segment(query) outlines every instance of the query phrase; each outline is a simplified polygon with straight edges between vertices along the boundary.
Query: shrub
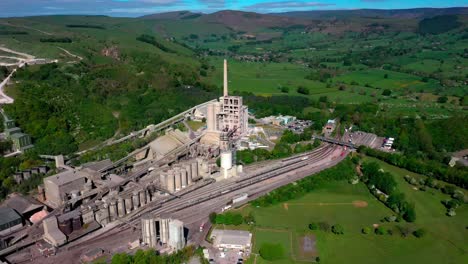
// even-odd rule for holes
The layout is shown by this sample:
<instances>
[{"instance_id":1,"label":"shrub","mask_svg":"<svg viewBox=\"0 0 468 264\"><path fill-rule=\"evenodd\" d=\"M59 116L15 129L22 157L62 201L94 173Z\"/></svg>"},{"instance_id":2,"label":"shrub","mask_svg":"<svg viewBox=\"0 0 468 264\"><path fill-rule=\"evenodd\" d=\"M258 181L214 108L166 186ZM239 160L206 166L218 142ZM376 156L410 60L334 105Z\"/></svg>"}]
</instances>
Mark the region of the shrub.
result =
<instances>
[{"instance_id":1,"label":"shrub","mask_svg":"<svg viewBox=\"0 0 468 264\"><path fill-rule=\"evenodd\" d=\"M318 229L318 225L316 223L313 223L309 224L309 229L312 230L317 230Z\"/></svg>"},{"instance_id":2,"label":"shrub","mask_svg":"<svg viewBox=\"0 0 468 264\"><path fill-rule=\"evenodd\" d=\"M447 200L442 202L447 209L456 209L459 205L459 201L454 199L449 199L451 200Z\"/></svg>"},{"instance_id":3,"label":"shrub","mask_svg":"<svg viewBox=\"0 0 468 264\"><path fill-rule=\"evenodd\" d=\"M409 222L414 222L416 218L416 213L415 209L414 204L407 203L406 210L403 215L403 219L404 219Z\"/></svg>"},{"instance_id":4,"label":"shrub","mask_svg":"<svg viewBox=\"0 0 468 264\"><path fill-rule=\"evenodd\" d=\"M380 226L379 227L375 229L375 234L380 235L384 235L386 233L386 229L384 227Z\"/></svg>"},{"instance_id":5,"label":"shrub","mask_svg":"<svg viewBox=\"0 0 468 264\"><path fill-rule=\"evenodd\" d=\"M390 96L391 94L392 93L390 89L385 89L382 93L382 95L386 96Z\"/></svg>"},{"instance_id":6,"label":"shrub","mask_svg":"<svg viewBox=\"0 0 468 264\"><path fill-rule=\"evenodd\" d=\"M445 185L447 186L444 186L441 190L443 193L451 195L455 193L455 189L456 190L454 186L449 185Z\"/></svg>"},{"instance_id":7,"label":"shrub","mask_svg":"<svg viewBox=\"0 0 468 264\"><path fill-rule=\"evenodd\" d=\"M344 229L341 225L337 224L335 225L333 225L332 228L332 232L335 234L344 234Z\"/></svg>"},{"instance_id":8,"label":"shrub","mask_svg":"<svg viewBox=\"0 0 468 264\"><path fill-rule=\"evenodd\" d=\"M266 260L273 261L282 259L284 255L284 250L281 244L267 243L265 243L261 245L259 252L261 257L265 259Z\"/></svg>"},{"instance_id":9,"label":"shrub","mask_svg":"<svg viewBox=\"0 0 468 264\"><path fill-rule=\"evenodd\" d=\"M215 224L216 222L217 214L214 212L213 212L209 214L209 219L212 224Z\"/></svg>"},{"instance_id":10,"label":"shrub","mask_svg":"<svg viewBox=\"0 0 468 264\"><path fill-rule=\"evenodd\" d=\"M301 94L308 95L310 93L309 89L304 86L300 86L297 88L297 92Z\"/></svg>"},{"instance_id":11,"label":"shrub","mask_svg":"<svg viewBox=\"0 0 468 264\"><path fill-rule=\"evenodd\" d=\"M438 98L437 101L439 103L445 103L449 100L448 99L446 96L442 96Z\"/></svg>"},{"instance_id":12,"label":"shrub","mask_svg":"<svg viewBox=\"0 0 468 264\"><path fill-rule=\"evenodd\" d=\"M423 229L422 228L415 230L413 233L414 236L418 238L419 238L423 237L426 233L427 232Z\"/></svg>"},{"instance_id":13,"label":"shrub","mask_svg":"<svg viewBox=\"0 0 468 264\"><path fill-rule=\"evenodd\" d=\"M372 231L371 230L369 227L366 227L362 228L361 232L364 234L368 234Z\"/></svg>"}]
</instances>

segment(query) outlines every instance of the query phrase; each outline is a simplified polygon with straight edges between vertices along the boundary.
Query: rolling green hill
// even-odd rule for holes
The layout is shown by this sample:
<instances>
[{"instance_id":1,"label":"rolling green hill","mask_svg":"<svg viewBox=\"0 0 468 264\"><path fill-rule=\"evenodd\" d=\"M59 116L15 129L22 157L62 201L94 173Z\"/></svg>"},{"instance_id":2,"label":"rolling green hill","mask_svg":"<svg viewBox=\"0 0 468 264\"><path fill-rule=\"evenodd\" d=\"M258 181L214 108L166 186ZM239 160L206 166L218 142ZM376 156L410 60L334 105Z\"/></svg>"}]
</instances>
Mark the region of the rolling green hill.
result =
<instances>
[{"instance_id":1,"label":"rolling green hill","mask_svg":"<svg viewBox=\"0 0 468 264\"><path fill-rule=\"evenodd\" d=\"M0 45L39 57L60 60L56 68L34 66L22 71L15 77L20 83L8 88L8 92L17 99L17 104L5 107L18 122L38 143L46 137L42 131L71 135L66 153L161 120L202 100L215 97L220 93L221 75L221 59L227 57L230 61L231 89L236 92L248 93L252 96L287 96L308 98L312 103L301 112L293 111L296 115L304 117L312 113L321 114L321 118L331 117L319 108L341 104L352 105L370 103L387 110L377 112L387 118L395 118L408 113L431 120L450 117L456 113L464 113L462 106L466 103L468 67L467 35L468 16L464 15L465 9L350 12L352 15L337 19L314 19L298 14L275 15L236 11L222 11L211 14L202 14L182 11L151 15L138 18L118 18L103 16L47 16L0 19ZM457 27L450 27L436 35L418 33L426 18L443 14L456 14ZM198 95L194 100L180 99L185 87L193 87ZM47 125L50 116L65 116L62 125ZM57 109L55 101L49 100L54 94L69 104ZM41 116L31 115L32 109L46 109ZM46 106L34 101L35 96L44 97ZM391 96L383 95L383 90L391 90ZM100 113L93 119L92 114L95 110ZM64 150L59 147L52 152L57 153ZM371 12L384 14L377 17ZM43 145L49 145L50 137ZM251 102L264 102L255 99Z\"/></svg>"}]
</instances>

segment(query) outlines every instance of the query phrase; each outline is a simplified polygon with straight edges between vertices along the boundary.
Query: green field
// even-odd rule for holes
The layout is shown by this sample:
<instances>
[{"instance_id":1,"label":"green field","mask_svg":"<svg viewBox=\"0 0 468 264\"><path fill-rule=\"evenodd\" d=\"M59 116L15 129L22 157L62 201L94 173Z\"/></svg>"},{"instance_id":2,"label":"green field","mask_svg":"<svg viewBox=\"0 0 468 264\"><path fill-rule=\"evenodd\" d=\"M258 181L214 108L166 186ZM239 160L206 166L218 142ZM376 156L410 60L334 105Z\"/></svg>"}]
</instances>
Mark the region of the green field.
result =
<instances>
[{"instance_id":1,"label":"green field","mask_svg":"<svg viewBox=\"0 0 468 264\"><path fill-rule=\"evenodd\" d=\"M229 88L233 91L244 91L267 96L274 95L278 95L282 94L280 89L284 86L290 88L288 95L300 95L295 91L299 85L303 85L309 88L311 94L322 94L336 91L336 89L330 88L326 88L324 83L317 82L308 80L304 78L308 72L307 68L302 66L296 65L289 63L265 63L247 62L229 61L228 67L229 71ZM216 69L210 76L213 82L222 85L222 59L215 59L210 62Z\"/></svg>"},{"instance_id":2,"label":"green field","mask_svg":"<svg viewBox=\"0 0 468 264\"><path fill-rule=\"evenodd\" d=\"M397 180L399 189L406 195L408 201L414 202L417 210L417 219L415 223L382 223L380 219L393 214L391 210L372 196L365 185L361 183L354 185L345 182L331 183L324 188L314 191L299 199L277 205L264 208L254 208L250 206L242 209L243 215L252 212L256 220L256 225L254 229L254 253L257 253L262 243L268 242L281 243L287 255L284 259L272 262L265 261L258 255L255 261L255 254L248 263L302 263L311 261L298 259L299 251L299 240L303 235L312 234L316 235L318 253L322 263L465 263L468 259L468 238L465 226L468 215L468 210L466 206L457 209L457 215L451 218L445 215L445 209L440 201L449 197L437 190L417 191L404 181L404 175L418 176L409 172L378 161L384 170L392 172ZM321 231L311 231L307 228L309 223L325 221L331 225L340 223L344 228L344 236ZM423 228L429 232L422 238L417 238L412 235L404 238L397 232L396 225L406 226L412 229ZM393 235L361 234L362 227L372 227L373 224L378 224L393 231ZM357 207L353 205L353 201L365 201L368 205L364 207Z\"/></svg>"},{"instance_id":3,"label":"green field","mask_svg":"<svg viewBox=\"0 0 468 264\"><path fill-rule=\"evenodd\" d=\"M396 72L377 69L370 70L360 71L350 73L340 76L336 77L336 80L348 83L355 81L362 85L369 84L374 87L389 89L400 92L406 90L418 91L422 90L427 91L432 91L439 85L433 80L431 80L427 83L422 82L417 76ZM387 73L388 78L384 78Z\"/></svg>"}]
</instances>

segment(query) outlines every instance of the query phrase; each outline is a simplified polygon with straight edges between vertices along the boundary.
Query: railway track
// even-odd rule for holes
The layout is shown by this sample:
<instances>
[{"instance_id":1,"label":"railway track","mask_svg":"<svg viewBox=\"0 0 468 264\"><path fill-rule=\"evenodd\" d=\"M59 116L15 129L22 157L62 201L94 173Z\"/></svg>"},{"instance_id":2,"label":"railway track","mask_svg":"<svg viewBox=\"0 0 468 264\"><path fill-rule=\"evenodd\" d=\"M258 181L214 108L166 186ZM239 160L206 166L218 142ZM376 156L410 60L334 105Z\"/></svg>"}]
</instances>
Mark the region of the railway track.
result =
<instances>
[{"instance_id":1,"label":"railway track","mask_svg":"<svg viewBox=\"0 0 468 264\"><path fill-rule=\"evenodd\" d=\"M256 172L246 177L228 182L224 181L211 183L185 194L179 195L179 198L173 197L159 201L157 204L122 221L123 222L104 233L94 237L93 240L100 240L111 236L140 224L140 217L147 214L158 215L168 213L173 213L231 193L237 191L241 190L250 186L289 172L293 172L306 166L319 161L331 154L337 147L332 145L326 145L307 153L301 154L293 157L282 159L280 164L274 166L267 169ZM280 186L299 179L303 177L289 177ZM88 242L86 241L71 246L69 248L76 248Z\"/></svg>"},{"instance_id":2,"label":"railway track","mask_svg":"<svg viewBox=\"0 0 468 264\"><path fill-rule=\"evenodd\" d=\"M166 203L161 207L147 213L155 214L168 213L172 213L195 205L233 192L263 181L277 176L287 172L293 171L308 165L312 162L316 162L333 152L334 148L330 146L326 146L316 153L310 154L302 155L294 160L288 159L287 163L276 166L265 171L260 172L245 178L242 178L235 181L226 183L221 182L218 187L215 183L209 186L215 188L204 188L204 190L200 192L193 192L188 194L188 196L181 196L181 198L185 200L173 199L175 202L170 204ZM303 156L309 156L309 159L303 160ZM195 195L192 197L189 195Z\"/></svg>"}]
</instances>

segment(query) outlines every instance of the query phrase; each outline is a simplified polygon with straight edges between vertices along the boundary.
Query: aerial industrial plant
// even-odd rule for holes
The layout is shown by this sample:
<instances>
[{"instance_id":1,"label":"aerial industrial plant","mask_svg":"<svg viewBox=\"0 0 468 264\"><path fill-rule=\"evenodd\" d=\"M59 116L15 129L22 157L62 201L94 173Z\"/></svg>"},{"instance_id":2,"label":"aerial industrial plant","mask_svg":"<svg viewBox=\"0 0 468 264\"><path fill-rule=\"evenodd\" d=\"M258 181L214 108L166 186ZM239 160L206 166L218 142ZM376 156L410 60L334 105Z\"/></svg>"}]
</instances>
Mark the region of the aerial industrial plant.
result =
<instances>
[{"instance_id":1,"label":"aerial industrial plant","mask_svg":"<svg viewBox=\"0 0 468 264\"><path fill-rule=\"evenodd\" d=\"M120 142L138 137L144 138L152 134L158 135L153 141L115 162L106 159L72 167L64 156L43 156L55 161L56 174L46 177L38 188L37 199L46 205L43 210L37 212L32 225L24 227L14 212L5 212L6 217L3 232L14 238L3 244L5 254L35 246L37 254L61 260L70 254L80 254L85 259L105 253L103 244L117 237L131 249L146 247L152 248L161 253L176 252L188 244L200 244L204 240L196 235L198 231L204 235L207 231L202 228L210 212L223 212L279 187L338 163L358 144L372 145L376 138L354 138L354 143L343 142L338 139L315 137L330 144L325 144L314 150L272 162L263 166L246 167L236 160L236 151L247 143L248 148L262 148L260 144L250 142L251 137L263 139L257 135L266 131L261 127L248 127L249 112L241 96L230 96L228 90L228 64L224 59L224 73L223 96L194 107L158 124L149 126L115 142ZM244 249L249 255L251 234L226 231L214 233L216 247ZM278 116L260 121L300 133L312 123L291 117ZM206 126L195 131L183 132L175 125L191 120L206 119ZM99 251L83 254L82 247L94 242ZM12 254L8 257L21 259L22 254ZM268 139L265 144L273 143Z\"/></svg>"},{"instance_id":2,"label":"aerial industrial plant","mask_svg":"<svg viewBox=\"0 0 468 264\"><path fill-rule=\"evenodd\" d=\"M267 0L232 1L204 0L40 0L0 0L0 264L168 263L211 264L281 263L395 263L467 263L468 166L468 8L458 1L325 1L319 4L307 1Z\"/></svg>"}]
</instances>

